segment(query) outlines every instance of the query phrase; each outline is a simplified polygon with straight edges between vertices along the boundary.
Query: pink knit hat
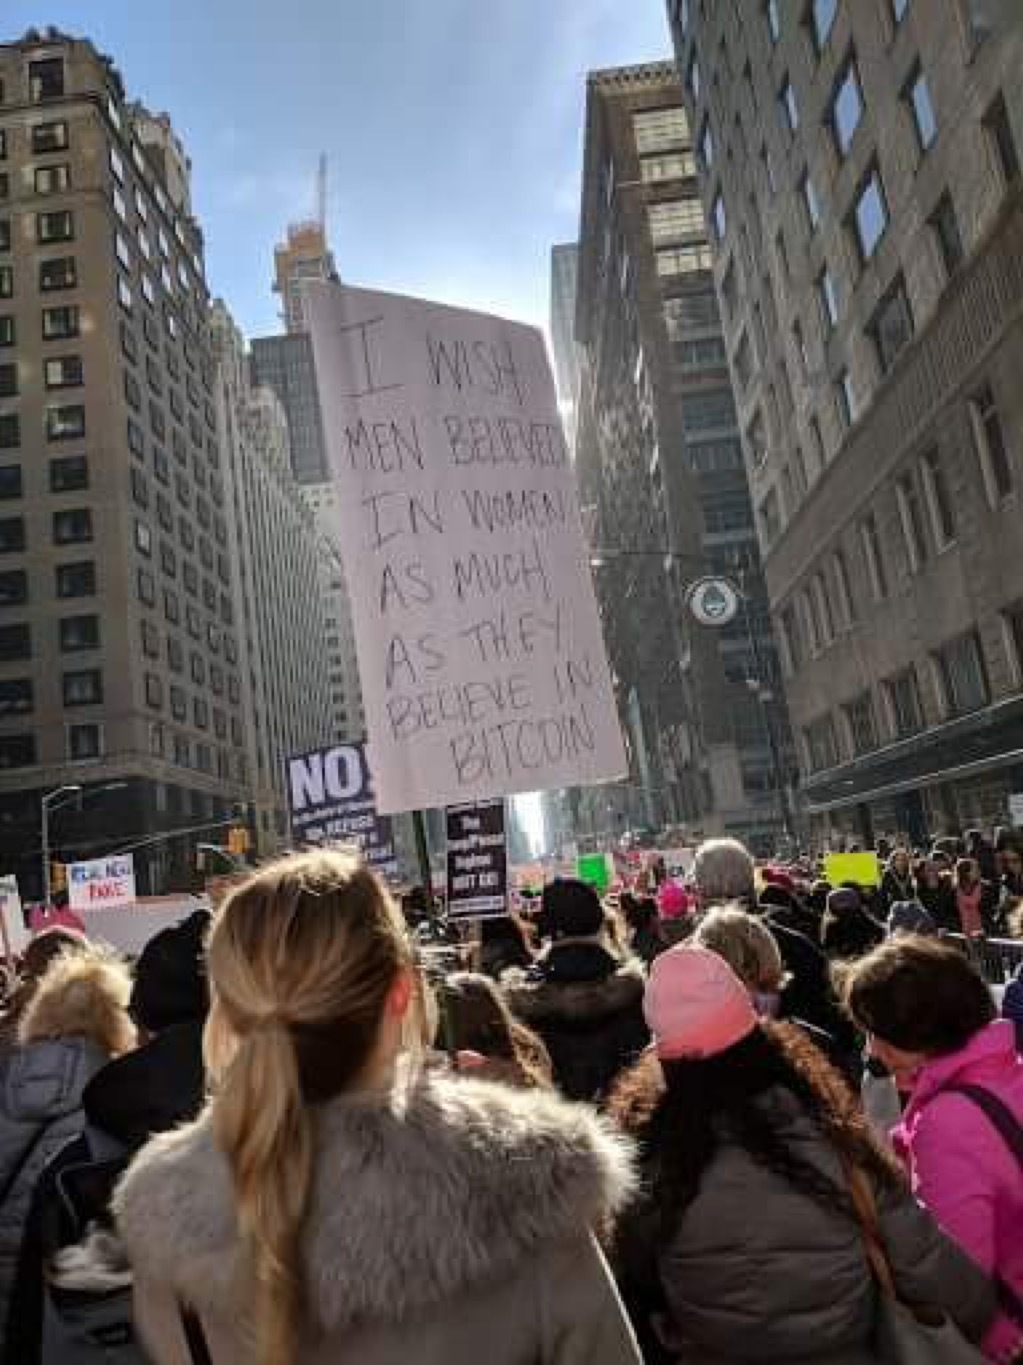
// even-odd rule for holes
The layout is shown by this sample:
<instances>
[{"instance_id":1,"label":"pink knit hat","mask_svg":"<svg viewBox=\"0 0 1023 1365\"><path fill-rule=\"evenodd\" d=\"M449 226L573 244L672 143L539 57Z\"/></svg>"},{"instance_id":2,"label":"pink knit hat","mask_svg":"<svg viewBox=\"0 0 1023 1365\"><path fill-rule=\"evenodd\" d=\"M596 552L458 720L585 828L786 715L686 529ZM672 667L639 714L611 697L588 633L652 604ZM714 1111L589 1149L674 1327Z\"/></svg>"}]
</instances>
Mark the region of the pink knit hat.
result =
<instances>
[{"instance_id":1,"label":"pink knit hat","mask_svg":"<svg viewBox=\"0 0 1023 1365\"><path fill-rule=\"evenodd\" d=\"M671 919L678 918L688 913L691 906L690 898L683 886L676 882L666 881L660 887L657 894L657 906L659 915L665 919Z\"/></svg>"},{"instance_id":2,"label":"pink knit hat","mask_svg":"<svg viewBox=\"0 0 1023 1365\"><path fill-rule=\"evenodd\" d=\"M724 960L718 954L703 948L680 945L659 955L652 965L644 999L644 1015L653 1035L658 1055L665 1059L711 1057L725 1051L749 1035L757 1025L757 1017L748 992Z\"/></svg>"}]
</instances>

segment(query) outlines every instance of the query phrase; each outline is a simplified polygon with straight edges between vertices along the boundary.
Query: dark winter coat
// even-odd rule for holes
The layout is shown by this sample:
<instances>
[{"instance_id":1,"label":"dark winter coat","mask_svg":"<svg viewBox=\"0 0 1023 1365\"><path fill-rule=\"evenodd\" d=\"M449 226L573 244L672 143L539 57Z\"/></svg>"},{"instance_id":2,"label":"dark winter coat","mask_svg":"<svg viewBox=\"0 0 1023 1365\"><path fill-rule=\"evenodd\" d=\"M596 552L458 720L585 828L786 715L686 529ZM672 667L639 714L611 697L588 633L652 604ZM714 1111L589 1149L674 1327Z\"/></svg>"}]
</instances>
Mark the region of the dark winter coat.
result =
<instances>
[{"instance_id":1,"label":"dark winter coat","mask_svg":"<svg viewBox=\"0 0 1023 1365\"><path fill-rule=\"evenodd\" d=\"M18 1311L13 1292L19 1269L22 1246L37 1184L47 1164L59 1150L80 1133L83 1125L82 1095L88 1081L108 1060L100 1047L83 1038L35 1041L7 1052L0 1070L0 1321L4 1338L0 1351L5 1351L9 1317Z\"/></svg>"},{"instance_id":2,"label":"dark winter coat","mask_svg":"<svg viewBox=\"0 0 1023 1365\"><path fill-rule=\"evenodd\" d=\"M305 1297L310 1333L291 1365L521 1365L640 1365L637 1348L591 1230L620 1205L634 1186L627 1147L590 1112L542 1091L518 1091L481 1082L426 1074L408 1093L340 1098L321 1106L317 1118L317 1171L304 1233ZM119 1190L116 1213L135 1274L135 1313L154 1365L177 1365L186 1358L175 1300L188 1300L199 1312L215 1365L250 1365L252 1358L252 1290L243 1271L230 1172L213 1139L209 1114L187 1128L154 1140L137 1158Z\"/></svg>"},{"instance_id":3,"label":"dark winter coat","mask_svg":"<svg viewBox=\"0 0 1023 1365\"><path fill-rule=\"evenodd\" d=\"M656 1260L663 1292L659 1332L670 1339L674 1352L668 1358L705 1365L751 1365L755 1362L799 1361L801 1365L877 1365L871 1342L876 1296L857 1223L837 1211L831 1214L782 1177L754 1162L742 1147L725 1139L704 1173L699 1190ZM984 1275L941 1231L909 1193L877 1195L883 1231L899 1292L909 1300L944 1308L973 1339L979 1339L996 1316L995 1294ZM782 1140L840 1189L844 1188L843 1168L837 1155L790 1093L775 1090L763 1099L782 1119ZM620 1225L624 1284L649 1283L650 1271L642 1262L653 1217L639 1205Z\"/></svg>"},{"instance_id":4,"label":"dark winter coat","mask_svg":"<svg viewBox=\"0 0 1023 1365\"><path fill-rule=\"evenodd\" d=\"M507 974L503 980L507 1001L513 1012L542 1038L553 1062L555 1084L570 1099L601 1101L619 1072L631 1064L650 1040L643 1014L644 970L637 960L622 962L596 940L572 940L557 941L527 974Z\"/></svg>"},{"instance_id":5,"label":"dark winter coat","mask_svg":"<svg viewBox=\"0 0 1023 1365\"><path fill-rule=\"evenodd\" d=\"M913 871L909 869L904 877L900 877L889 867L883 874L880 886L879 896L880 904L879 909L886 915L894 903L911 900L915 899Z\"/></svg>"},{"instance_id":6,"label":"dark winter coat","mask_svg":"<svg viewBox=\"0 0 1023 1365\"><path fill-rule=\"evenodd\" d=\"M929 913L939 929L958 933L960 929L954 886L949 878L943 876L937 886L927 886L922 881L918 882L916 898Z\"/></svg>"}]
</instances>

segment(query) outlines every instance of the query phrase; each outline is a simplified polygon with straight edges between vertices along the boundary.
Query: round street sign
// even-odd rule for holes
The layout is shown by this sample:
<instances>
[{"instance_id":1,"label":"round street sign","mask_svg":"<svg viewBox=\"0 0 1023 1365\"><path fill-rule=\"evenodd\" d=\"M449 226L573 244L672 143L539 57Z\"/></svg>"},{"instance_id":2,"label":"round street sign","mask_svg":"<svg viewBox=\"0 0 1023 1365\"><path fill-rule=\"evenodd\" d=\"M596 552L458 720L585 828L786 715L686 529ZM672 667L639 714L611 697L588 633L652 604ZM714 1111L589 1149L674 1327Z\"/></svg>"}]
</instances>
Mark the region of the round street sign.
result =
<instances>
[{"instance_id":1,"label":"round street sign","mask_svg":"<svg viewBox=\"0 0 1023 1365\"><path fill-rule=\"evenodd\" d=\"M722 627L734 620L739 610L740 602L738 590L728 579L707 577L699 580L690 587L688 594L688 605L695 619L701 624L707 626Z\"/></svg>"}]
</instances>

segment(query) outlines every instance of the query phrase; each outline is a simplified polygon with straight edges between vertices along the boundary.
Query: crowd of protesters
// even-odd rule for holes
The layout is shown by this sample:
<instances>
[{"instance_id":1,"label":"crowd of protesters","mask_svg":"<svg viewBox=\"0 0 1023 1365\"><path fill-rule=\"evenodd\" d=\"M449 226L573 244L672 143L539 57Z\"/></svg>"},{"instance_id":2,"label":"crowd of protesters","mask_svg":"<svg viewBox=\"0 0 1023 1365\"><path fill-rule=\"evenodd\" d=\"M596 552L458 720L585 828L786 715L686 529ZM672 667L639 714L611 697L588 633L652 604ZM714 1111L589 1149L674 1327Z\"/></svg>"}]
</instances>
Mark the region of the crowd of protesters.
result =
<instances>
[{"instance_id":1,"label":"crowd of protesters","mask_svg":"<svg viewBox=\"0 0 1023 1365\"><path fill-rule=\"evenodd\" d=\"M74 932L52 929L32 942L0 1026L0 1365L64 1365L100 1358L168 1365L406 1364L745 1365L765 1361L858 1365L891 1361L892 1323L924 1360L1023 1362L1023 1066L1014 1018L1023 1018L1023 977L998 1000L979 970L976 940L1014 927L1023 887L1015 845L972 837L918 855L887 849L880 886L825 885L808 866L757 868L742 844L723 838L701 846L686 885L663 877L604 899L580 880L554 880L510 918L486 924L471 954L421 948L423 906L402 908L354 854L338 850L301 853L254 871L231 891L215 916L199 914L154 938L133 968Z\"/></svg>"}]
</instances>

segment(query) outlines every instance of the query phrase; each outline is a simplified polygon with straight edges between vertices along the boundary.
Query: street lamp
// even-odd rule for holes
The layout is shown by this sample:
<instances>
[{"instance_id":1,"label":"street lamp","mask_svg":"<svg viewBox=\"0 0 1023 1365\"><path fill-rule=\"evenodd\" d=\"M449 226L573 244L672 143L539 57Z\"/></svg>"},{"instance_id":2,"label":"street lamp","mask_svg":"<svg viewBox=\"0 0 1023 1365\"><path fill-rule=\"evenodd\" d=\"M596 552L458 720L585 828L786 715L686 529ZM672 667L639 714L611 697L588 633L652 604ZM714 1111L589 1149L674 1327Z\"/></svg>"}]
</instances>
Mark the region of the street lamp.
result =
<instances>
[{"instance_id":1,"label":"street lamp","mask_svg":"<svg viewBox=\"0 0 1023 1365\"><path fill-rule=\"evenodd\" d=\"M95 796L127 787L128 782L118 781L103 784L84 793L81 784L67 784L43 795L41 802L41 831L43 886L43 902L45 907L49 908L51 895L49 820L52 813L71 803L72 798L76 798L80 807L83 799L89 799Z\"/></svg>"}]
</instances>

